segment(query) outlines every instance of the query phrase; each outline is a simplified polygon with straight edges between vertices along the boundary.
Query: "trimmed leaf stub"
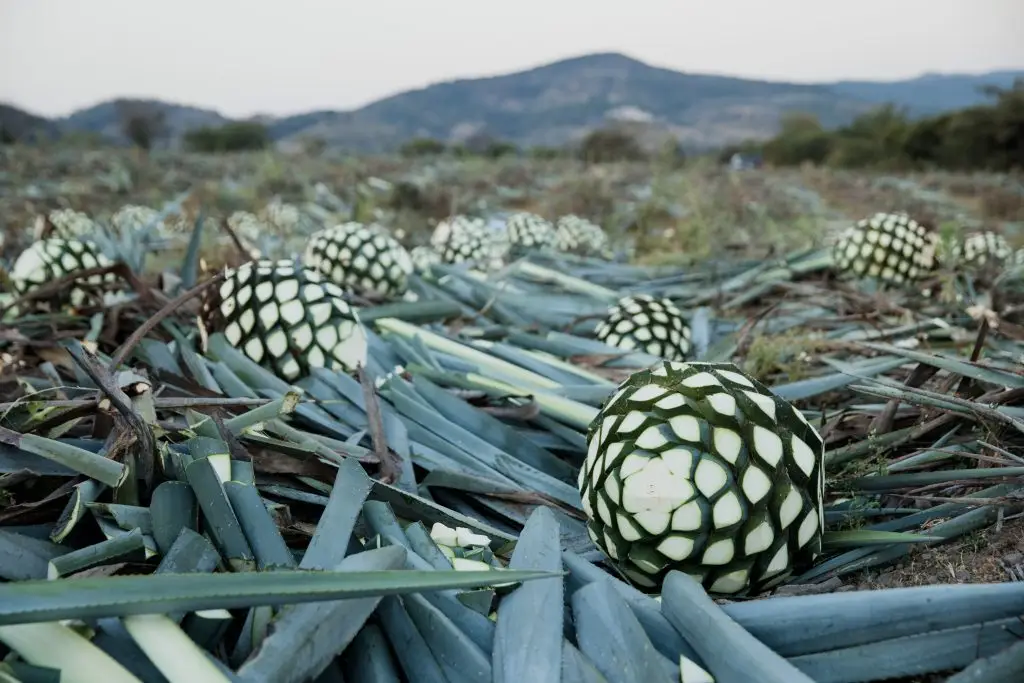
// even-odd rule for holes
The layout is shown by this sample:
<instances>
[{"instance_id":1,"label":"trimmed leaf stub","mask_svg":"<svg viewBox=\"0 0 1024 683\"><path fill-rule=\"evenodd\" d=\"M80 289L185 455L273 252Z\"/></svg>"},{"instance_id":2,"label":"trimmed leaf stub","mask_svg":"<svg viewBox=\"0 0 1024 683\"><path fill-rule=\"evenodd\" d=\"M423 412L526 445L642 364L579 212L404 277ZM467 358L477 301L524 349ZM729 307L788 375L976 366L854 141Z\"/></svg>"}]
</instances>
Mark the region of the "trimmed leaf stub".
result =
<instances>
[{"instance_id":1,"label":"trimmed leaf stub","mask_svg":"<svg viewBox=\"0 0 1024 683\"><path fill-rule=\"evenodd\" d=\"M682 312L669 299L656 299L649 295L633 295L622 298L608 310L606 317L596 327L597 338L608 345L627 350L640 350L651 355L674 361L686 360L691 348L691 330Z\"/></svg>"},{"instance_id":2,"label":"trimmed leaf stub","mask_svg":"<svg viewBox=\"0 0 1024 683\"><path fill-rule=\"evenodd\" d=\"M833 259L838 270L859 277L876 278L884 283L903 284L924 278L935 269L938 236L905 214L877 213L870 218L861 220L840 235L833 249Z\"/></svg>"},{"instance_id":3,"label":"trimmed leaf stub","mask_svg":"<svg viewBox=\"0 0 1024 683\"><path fill-rule=\"evenodd\" d=\"M349 372L366 365L368 352L367 336L355 310L343 298L343 292L338 286L324 280L318 272L300 267L290 260L248 262L229 272L218 288L208 289L203 298L202 309L198 323L205 343L206 336L222 330L229 343L255 362L264 366L286 381L292 381L308 374L311 368L323 367Z\"/></svg>"},{"instance_id":4,"label":"trimmed leaf stub","mask_svg":"<svg viewBox=\"0 0 1024 683\"><path fill-rule=\"evenodd\" d=\"M731 363L665 362L631 375L599 411L588 432L588 453L578 482L591 538L638 588L654 592L670 570L681 570L703 584L708 592L733 595L758 592L777 584L796 569L810 564L821 551L823 528L823 440L798 410Z\"/></svg>"}]
</instances>

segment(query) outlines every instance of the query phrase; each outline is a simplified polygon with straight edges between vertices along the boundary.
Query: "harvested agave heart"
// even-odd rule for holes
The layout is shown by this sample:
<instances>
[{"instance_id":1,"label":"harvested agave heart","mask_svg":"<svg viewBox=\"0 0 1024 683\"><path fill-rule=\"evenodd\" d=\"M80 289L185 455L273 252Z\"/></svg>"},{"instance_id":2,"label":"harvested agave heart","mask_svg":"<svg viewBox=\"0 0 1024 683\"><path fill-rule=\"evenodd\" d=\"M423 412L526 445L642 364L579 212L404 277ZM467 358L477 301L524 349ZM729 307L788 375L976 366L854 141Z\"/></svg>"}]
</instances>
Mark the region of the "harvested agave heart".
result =
<instances>
[{"instance_id":1,"label":"harvested agave heart","mask_svg":"<svg viewBox=\"0 0 1024 683\"><path fill-rule=\"evenodd\" d=\"M962 242L954 245L952 250L954 261L968 266L981 267L994 264L998 266L1014 259L1014 250L1001 234L990 231L983 231L967 235Z\"/></svg>"},{"instance_id":2,"label":"harvested agave heart","mask_svg":"<svg viewBox=\"0 0 1024 683\"><path fill-rule=\"evenodd\" d=\"M209 335L221 331L229 343L255 362L264 366L286 381L293 381L308 374L312 368L324 367L350 373L367 363L368 345L367 336L355 309L344 300L342 290L315 271L299 267L294 261L252 261L227 272L226 279L204 296L198 323L205 352Z\"/></svg>"},{"instance_id":3,"label":"harvested agave heart","mask_svg":"<svg viewBox=\"0 0 1024 683\"><path fill-rule=\"evenodd\" d=\"M608 249L608 237L604 230L596 224L577 215L569 214L558 219L552 245L556 250L586 256L595 256L603 254Z\"/></svg>"},{"instance_id":4,"label":"harvested agave heart","mask_svg":"<svg viewBox=\"0 0 1024 683\"><path fill-rule=\"evenodd\" d=\"M648 354L670 360L685 360L689 354L691 346L691 330L682 312L669 299L656 299L649 295L633 295L622 298L610 308L604 320L599 323L596 329L597 338L608 345L627 350L640 350Z\"/></svg>"},{"instance_id":5,"label":"harvested agave heart","mask_svg":"<svg viewBox=\"0 0 1024 683\"><path fill-rule=\"evenodd\" d=\"M308 266L324 274L330 281L344 289L362 294L371 293L386 297L400 297L407 291L408 277L413 271L413 264L409 254L401 244L379 227L355 222L349 222L316 232L309 239L305 253L305 261Z\"/></svg>"},{"instance_id":6,"label":"harvested agave heart","mask_svg":"<svg viewBox=\"0 0 1024 683\"><path fill-rule=\"evenodd\" d=\"M600 410L587 431L588 452L578 482L591 538L638 588L654 592L670 570L682 570L702 583L709 592L734 595L757 592L780 582L795 569L808 565L820 552L823 529L823 440L799 411L731 363L665 362L631 375Z\"/></svg>"},{"instance_id":7,"label":"harvested agave heart","mask_svg":"<svg viewBox=\"0 0 1024 683\"><path fill-rule=\"evenodd\" d=\"M547 248L555 241L555 229L552 223L539 215L527 212L517 212L508 217L506 221L506 230L508 242L513 253L520 253Z\"/></svg>"},{"instance_id":8,"label":"harvested agave heart","mask_svg":"<svg viewBox=\"0 0 1024 683\"><path fill-rule=\"evenodd\" d=\"M870 218L860 220L840 236L833 247L833 260L838 271L860 277L874 278L883 282L900 285L926 277L936 268L937 235L905 214L878 213Z\"/></svg>"},{"instance_id":9,"label":"harvested agave heart","mask_svg":"<svg viewBox=\"0 0 1024 683\"><path fill-rule=\"evenodd\" d=\"M467 263L479 268L491 268L501 257L502 241L490 230L482 219L460 215L438 223L431 237L431 245L439 255L442 263Z\"/></svg>"},{"instance_id":10,"label":"harvested agave heart","mask_svg":"<svg viewBox=\"0 0 1024 683\"><path fill-rule=\"evenodd\" d=\"M113 265L113 261L99 250L97 245L86 239L67 239L54 237L34 242L17 257L9 273L13 288L20 295L24 295L44 285L76 272ZM87 287L92 290L105 283L115 282L118 278L116 274L110 272L86 276L76 283L53 294L48 301L39 303L53 309L69 304L74 307L81 307L88 299Z\"/></svg>"},{"instance_id":11,"label":"harvested agave heart","mask_svg":"<svg viewBox=\"0 0 1024 683\"><path fill-rule=\"evenodd\" d=\"M439 253L429 246L421 245L413 248L410 252L410 257L415 271L422 274L429 271L431 265L441 262L441 258Z\"/></svg>"}]
</instances>

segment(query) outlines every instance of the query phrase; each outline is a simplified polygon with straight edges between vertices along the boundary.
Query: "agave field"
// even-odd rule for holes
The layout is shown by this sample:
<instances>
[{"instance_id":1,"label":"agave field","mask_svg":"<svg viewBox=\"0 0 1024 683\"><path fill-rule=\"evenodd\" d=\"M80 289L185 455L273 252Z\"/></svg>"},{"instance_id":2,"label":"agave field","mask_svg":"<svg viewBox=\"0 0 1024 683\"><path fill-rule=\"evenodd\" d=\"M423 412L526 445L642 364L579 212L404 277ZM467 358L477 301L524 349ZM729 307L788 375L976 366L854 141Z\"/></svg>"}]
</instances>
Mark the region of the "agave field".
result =
<instances>
[{"instance_id":1,"label":"agave field","mask_svg":"<svg viewBox=\"0 0 1024 683\"><path fill-rule=\"evenodd\" d=\"M1013 177L844 173L812 169L730 172L699 160L679 169L652 164L582 166L566 160L340 159L252 155L214 157L6 148L0 161L0 222L3 228L0 337L0 682L333 682L852 683L873 681L1002 683L1024 678L1024 185Z\"/></svg>"}]
</instances>

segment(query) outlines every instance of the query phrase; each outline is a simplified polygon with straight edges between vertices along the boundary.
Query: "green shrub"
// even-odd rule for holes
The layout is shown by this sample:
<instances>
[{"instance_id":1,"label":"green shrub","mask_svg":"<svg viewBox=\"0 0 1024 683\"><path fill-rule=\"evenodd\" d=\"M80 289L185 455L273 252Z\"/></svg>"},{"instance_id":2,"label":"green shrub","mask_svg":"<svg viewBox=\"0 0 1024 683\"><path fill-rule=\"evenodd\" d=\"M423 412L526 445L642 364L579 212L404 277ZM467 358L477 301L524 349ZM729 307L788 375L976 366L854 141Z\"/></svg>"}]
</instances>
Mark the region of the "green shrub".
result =
<instances>
[{"instance_id":1,"label":"green shrub","mask_svg":"<svg viewBox=\"0 0 1024 683\"><path fill-rule=\"evenodd\" d=\"M218 153L257 150L263 149L269 146L271 140L264 125L254 122L232 122L216 127L205 127L192 130L185 134L184 141L187 148L193 151L207 153Z\"/></svg>"}]
</instances>

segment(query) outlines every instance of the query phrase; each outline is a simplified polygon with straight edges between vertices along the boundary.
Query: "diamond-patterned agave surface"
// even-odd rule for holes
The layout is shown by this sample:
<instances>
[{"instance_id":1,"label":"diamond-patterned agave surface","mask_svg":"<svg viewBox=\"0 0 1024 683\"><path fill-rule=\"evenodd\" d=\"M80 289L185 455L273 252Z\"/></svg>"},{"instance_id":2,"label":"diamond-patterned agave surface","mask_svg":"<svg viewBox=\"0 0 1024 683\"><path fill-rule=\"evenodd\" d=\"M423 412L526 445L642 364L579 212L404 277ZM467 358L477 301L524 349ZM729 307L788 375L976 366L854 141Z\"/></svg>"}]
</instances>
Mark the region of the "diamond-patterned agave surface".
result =
<instances>
[{"instance_id":1,"label":"diamond-patterned agave surface","mask_svg":"<svg viewBox=\"0 0 1024 683\"><path fill-rule=\"evenodd\" d=\"M439 253L429 246L421 245L413 248L410 252L410 257L416 272L423 273L429 271L431 265L441 262L441 257Z\"/></svg>"},{"instance_id":2,"label":"diamond-patterned agave surface","mask_svg":"<svg viewBox=\"0 0 1024 683\"><path fill-rule=\"evenodd\" d=\"M731 363L665 362L631 375L599 411L588 432L588 451L578 482L591 538L638 588L656 591L668 570L682 570L701 582L709 592L734 595L757 592L778 583L795 570L809 564L820 552L823 529L823 440L799 411Z\"/></svg>"},{"instance_id":3,"label":"diamond-patterned agave surface","mask_svg":"<svg viewBox=\"0 0 1024 683\"><path fill-rule=\"evenodd\" d=\"M607 249L608 243L607 234L600 226L584 218L573 214L560 217L557 222L555 234L552 245L559 251L583 255L595 255L600 254Z\"/></svg>"},{"instance_id":4,"label":"diamond-patterned agave surface","mask_svg":"<svg viewBox=\"0 0 1024 683\"><path fill-rule=\"evenodd\" d=\"M691 346L691 331L683 313L669 299L656 299L649 295L633 295L622 298L610 308L605 318L596 327L597 338L608 345L627 350L637 350L669 360L685 360L689 354Z\"/></svg>"},{"instance_id":5,"label":"diamond-patterned agave surface","mask_svg":"<svg viewBox=\"0 0 1024 683\"><path fill-rule=\"evenodd\" d=\"M305 253L306 265L322 273L334 283L345 289L361 293L374 293L389 297L402 296L408 288L408 277L413 271L413 265L410 255L402 245L378 226L349 222L316 232L309 239Z\"/></svg>"},{"instance_id":6,"label":"diamond-patterned agave surface","mask_svg":"<svg viewBox=\"0 0 1024 683\"><path fill-rule=\"evenodd\" d=\"M14 263L9 274L15 289L21 296L43 285L78 271L113 265L113 261L103 253L95 243L86 239L49 238L34 242L21 253ZM69 303L74 306L81 306L88 294L82 287L74 285L54 296L54 303ZM116 281L118 277L113 273L89 275L82 281L93 286Z\"/></svg>"},{"instance_id":7,"label":"diamond-patterned agave surface","mask_svg":"<svg viewBox=\"0 0 1024 683\"><path fill-rule=\"evenodd\" d=\"M938 237L906 214L877 213L873 216L859 221L840 236L833 248L833 257L836 268L840 271L850 273L858 277L868 277L895 284L902 284L923 278L933 271L936 264L935 257Z\"/></svg>"},{"instance_id":8,"label":"diamond-patterned agave surface","mask_svg":"<svg viewBox=\"0 0 1024 683\"><path fill-rule=\"evenodd\" d=\"M553 224L541 216L528 212L518 212L509 216L506 221L506 227L508 240L513 251L519 252L546 248L554 242L555 236L555 229Z\"/></svg>"},{"instance_id":9,"label":"diamond-patterned agave surface","mask_svg":"<svg viewBox=\"0 0 1024 683\"><path fill-rule=\"evenodd\" d=\"M460 215L439 222L431 236L431 245L438 253L443 263L467 263L481 267L493 265L496 259L500 259L501 253L502 241L489 230L484 219Z\"/></svg>"},{"instance_id":10,"label":"diamond-patterned agave surface","mask_svg":"<svg viewBox=\"0 0 1024 683\"><path fill-rule=\"evenodd\" d=\"M368 351L367 336L355 309L343 300L343 292L338 286L326 281L320 273L301 267L289 260L250 262L228 272L226 279L203 299L199 322L204 348L209 334L222 331L230 344L283 379L290 381L307 375L312 368L323 367L349 372L366 363Z\"/></svg>"},{"instance_id":11,"label":"diamond-patterned agave surface","mask_svg":"<svg viewBox=\"0 0 1024 683\"><path fill-rule=\"evenodd\" d=\"M983 231L967 235L962 242L954 245L952 251L955 259L967 265L974 266L984 266L988 264L1002 264L1014 258L1014 250L1001 234L990 231Z\"/></svg>"}]
</instances>

